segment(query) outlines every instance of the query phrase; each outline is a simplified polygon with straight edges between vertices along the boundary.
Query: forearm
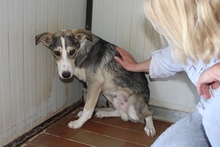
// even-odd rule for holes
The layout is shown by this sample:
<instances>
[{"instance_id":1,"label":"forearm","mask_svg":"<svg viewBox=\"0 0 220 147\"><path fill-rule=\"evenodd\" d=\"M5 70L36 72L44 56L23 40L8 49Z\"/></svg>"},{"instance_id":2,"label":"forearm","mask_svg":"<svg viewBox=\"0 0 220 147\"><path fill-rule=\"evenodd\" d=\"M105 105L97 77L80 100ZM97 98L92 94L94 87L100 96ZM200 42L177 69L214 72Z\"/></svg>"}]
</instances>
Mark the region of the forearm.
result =
<instances>
[{"instance_id":1,"label":"forearm","mask_svg":"<svg viewBox=\"0 0 220 147\"><path fill-rule=\"evenodd\" d=\"M148 73L149 71L151 60L151 58L147 60L139 63L135 65L133 70L131 71L138 72L143 72Z\"/></svg>"},{"instance_id":2,"label":"forearm","mask_svg":"<svg viewBox=\"0 0 220 147\"><path fill-rule=\"evenodd\" d=\"M209 71L210 71L209 75L214 78L220 81L220 63L219 63L215 64L215 65L211 67Z\"/></svg>"}]
</instances>

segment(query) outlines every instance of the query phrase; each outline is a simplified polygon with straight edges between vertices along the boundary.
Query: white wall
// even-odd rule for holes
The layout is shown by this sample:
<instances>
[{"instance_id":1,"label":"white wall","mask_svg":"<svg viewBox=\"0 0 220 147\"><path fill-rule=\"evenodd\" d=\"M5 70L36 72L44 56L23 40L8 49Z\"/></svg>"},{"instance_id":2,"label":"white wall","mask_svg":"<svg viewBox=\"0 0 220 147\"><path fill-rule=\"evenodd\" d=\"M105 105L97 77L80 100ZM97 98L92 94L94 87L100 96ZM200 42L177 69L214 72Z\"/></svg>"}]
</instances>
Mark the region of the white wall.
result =
<instances>
[{"instance_id":1,"label":"white wall","mask_svg":"<svg viewBox=\"0 0 220 147\"><path fill-rule=\"evenodd\" d=\"M162 45L160 37L150 24L146 22L143 11L143 0L94 0L93 15L92 28L92 32L111 42L125 49L131 53L139 63L140 62L147 59L151 56L151 52L155 50L160 49ZM199 99L196 89L191 83L188 78L184 73L174 78L168 79L161 81L150 81L151 99L150 103L152 106L156 106L182 112L190 112L194 110L197 103Z\"/></svg>"},{"instance_id":2,"label":"white wall","mask_svg":"<svg viewBox=\"0 0 220 147\"><path fill-rule=\"evenodd\" d=\"M46 31L54 32L58 30L69 28L85 28L86 0L6 0L0 0L0 81L0 146L8 143L20 135L21 135L69 105L81 98L81 92L82 84L75 79L72 84L65 84L61 82L57 75L56 66L53 58L49 50L41 44L36 47L34 37L36 35Z\"/></svg>"}]
</instances>

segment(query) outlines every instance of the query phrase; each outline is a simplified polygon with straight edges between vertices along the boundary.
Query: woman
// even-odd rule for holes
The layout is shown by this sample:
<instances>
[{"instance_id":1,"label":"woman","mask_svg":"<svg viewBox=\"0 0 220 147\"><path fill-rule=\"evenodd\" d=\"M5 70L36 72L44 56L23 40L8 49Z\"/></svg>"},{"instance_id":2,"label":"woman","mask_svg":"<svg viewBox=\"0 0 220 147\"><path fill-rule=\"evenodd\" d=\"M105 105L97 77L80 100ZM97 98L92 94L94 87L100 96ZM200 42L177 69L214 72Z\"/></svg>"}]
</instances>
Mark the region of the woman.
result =
<instances>
[{"instance_id":1,"label":"woman","mask_svg":"<svg viewBox=\"0 0 220 147\"><path fill-rule=\"evenodd\" d=\"M220 146L220 90L219 86L220 74L220 0L146 0L145 12L147 18L158 32L166 38L170 46L164 49L160 49L152 54L151 58L138 64L131 55L122 49L118 48L118 52L122 55L122 59L115 57L116 60L127 70L135 72L149 72L150 78L164 78L175 75L177 72L185 71L192 82L196 86L201 97L200 101L197 106L197 110L168 128L155 142L152 146L160 147L165 146L184 147L197 146L201 147L212 146Z\"/></svg>"}]
</instances>

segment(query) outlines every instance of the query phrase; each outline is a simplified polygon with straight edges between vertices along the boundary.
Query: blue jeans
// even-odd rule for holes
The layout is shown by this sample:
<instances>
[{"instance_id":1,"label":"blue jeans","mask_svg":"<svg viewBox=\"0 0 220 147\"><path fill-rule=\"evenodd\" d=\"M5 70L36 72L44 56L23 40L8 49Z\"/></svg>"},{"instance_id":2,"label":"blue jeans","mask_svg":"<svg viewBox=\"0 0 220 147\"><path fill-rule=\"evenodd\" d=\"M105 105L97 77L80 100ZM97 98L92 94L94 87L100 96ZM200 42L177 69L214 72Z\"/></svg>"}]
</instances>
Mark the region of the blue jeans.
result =
<instances>
[{"instance_id":1,"label":"blue jeans","mask_svg":"<svg viewBox=\"0 0 220 147\"><path fill-rule=\"evenodd\" d=\"M174 124L170 127L163 133L162 133L152 146L153 147L209 147L211 146L206 136L204 128L202 124L202 117L200 113L196 110L196 111L190 114L185 118L182 119Z\"/></svg>"}]
</instances>

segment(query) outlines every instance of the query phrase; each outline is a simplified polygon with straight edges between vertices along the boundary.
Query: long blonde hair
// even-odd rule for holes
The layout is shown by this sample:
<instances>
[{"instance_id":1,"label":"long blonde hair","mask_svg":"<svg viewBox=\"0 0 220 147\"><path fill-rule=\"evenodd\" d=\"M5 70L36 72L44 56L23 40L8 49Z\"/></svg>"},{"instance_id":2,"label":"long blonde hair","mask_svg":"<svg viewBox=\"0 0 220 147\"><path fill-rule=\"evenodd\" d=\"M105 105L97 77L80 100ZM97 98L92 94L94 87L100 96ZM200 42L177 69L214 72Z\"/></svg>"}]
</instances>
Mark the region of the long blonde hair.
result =
<instances>
[{"instance_id":1,"label":"long blonde hair","mask_svg":"<svg viewBox=\"0 0 220 147\"><path fill-rule=\"evenodd\" d=\"M172 54L173 58L174 56L181 61L186 64L186 58L190 59L195 63L202 59L207 64L213 56L214 56L220 59L220 0L146 0L145 7L145 13L147 18L152 24L156 30L166 38L171 47Z\"/></svg>"}]
</instances>

